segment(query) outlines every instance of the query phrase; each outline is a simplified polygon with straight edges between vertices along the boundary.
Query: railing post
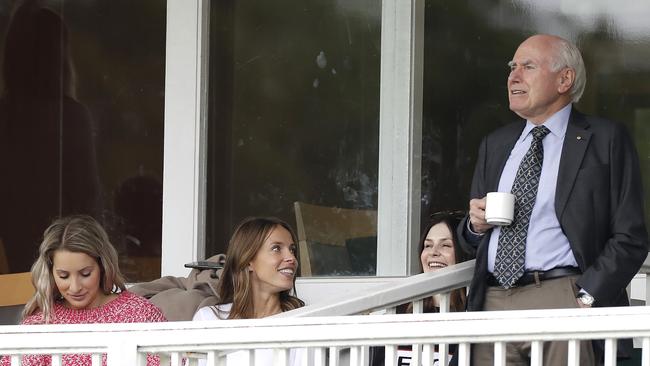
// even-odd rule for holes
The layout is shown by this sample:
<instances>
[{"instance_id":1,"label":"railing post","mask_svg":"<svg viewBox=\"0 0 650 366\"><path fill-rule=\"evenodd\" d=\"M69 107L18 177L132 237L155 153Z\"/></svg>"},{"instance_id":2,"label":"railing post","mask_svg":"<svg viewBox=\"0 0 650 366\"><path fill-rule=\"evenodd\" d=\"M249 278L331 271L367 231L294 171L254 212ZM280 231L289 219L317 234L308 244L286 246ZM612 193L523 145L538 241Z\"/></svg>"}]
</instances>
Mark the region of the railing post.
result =
<instances>
[{"instance_id":1,"label":"railing post","mask_svg":"<svg viewBox=\"0 0 650 366\"><path fill-rule=\"evenodd\" d=\"M494 365L497 366L505 366L506 356L506 343L504 342L495 342L494 345Z\"/></svg>"},{"instance_id":2,"label":"railing post","mask_svg":"<svg viewBox=\"0 0 650 366\"><path fill-rule=\"evenodd\" d=\"M356 346L350 348L350 365L361 366L366 366L368 359L368 346Z\"/></svg>"},{"instance_id":3,"label":"railing post","mask_svg":"<svg viewBox=\"0 0 650 366\"><path fill-rule=\"evenodd\" d=\"M138 352L136 358L137 356L137 361L136 366L147 366L148 362L148 354L146 353ZM156 355L152 355L153 358ZM158 357L158 358L160 362L160 357ZM160 364L163 364L161 361Z\"/></svg>"},{"instance_id":4,"label":"railing post","mask_svg":"<svg viewBox=\"0 0 650 366\"><path fill-rule=\"evenodd\" d=\"M448 313L450 309L450 292L440 294L436 295L433 296L438 296L440 305L440 313Z\"/></svg>"},{"instance_id":5,"label":"railing post","mask_svg":"<svg viewBox=\"0 0 650 366\"><path fill-rule=\"evenodd\" d=\"M288 366L289 364L289 349L283 348L275 348L273 354L274 352L274 365L277 366Z\"/></svg>"},{"instance_id":6,"label":"railing post","mask_svg":"<svg viewBox=\"0 0 650 366\"><path fill-rule=\"evenodd\" d=\"M132 337L120 337L117 333L115 338L108 347L107 356L107 366L138 365L138 351L136 342L134 341Z\"/></svg>"},{"instance_id":7,"label":"railing post","mask_svg":"<svg viewBox=\"0 0 650 366\"><path fill-rule=\"evenodd\" d=\"M314 350L314 366L325 366L326 362L326 348L322 347L319 347Z\"/></svg>"},{"instance_id":8,"label":"railing post","mask_svg":"<svg viewBox=\"0 0 650 366\"><path fill-rule=\"evenodd\" d=\"M339 348L337 347L329 347L329 366L339 366Z\"/></svg>"},{"instance_id":9,"label":"railing post","mask_svg":"<svg viewBox=\"0 0 650 366\"><path fill-rule=\"evenodd\" d=\"M411 354L412 356L411 361L411 365L421 365L422 351L422 345L420 344L413 344L412 346L412 350Z\"/></svg>"},{"instance_id":10,"label":"railing post","mask_svg":"<svg viewBox=\"0 0 650 366\"><path fill-rule=\"evenodd\" d=\"M91 357L91 362L92 366L102 366L102 353L93 353Z\"/></svg>"},{"instance_id":11,"label":"railing post","mask_svg":"<svg viewBox=\"0 0 650 366\"><path fill-rule=\"evenodd\" d=\"M255 350L249 349L245 351L244 351L246 355L248 362L248 366L255 366L255 358L256 360ZM226 358L227 360L227 355Z\"/></svg>"},{"instance_id":12,"label":"railing post","mask_svg":"<svg viewBox=\"0 0 650 366\"><path fill-rule=\"evenodd\" d=\"M535 341L531 342L531 362L530 366L542 366L543 362L543 342L539 341Z\"/></svg>"},{"instance_id":13,"label":"railing post","mask_svg":"<svg viewBox=\"0 0 650 366\"><path fill-rule=\"evenodd\" d=\"M217 366L217 352L215 351L208 351L206 354L206 366Z\"/></svg>"},{"instance_id":14,"label":"railing post","mask_svg":"<svg viewBox=\"0 0 650 366\"><path fill-rule=\"evenodd\" d=\"M431 344L425 344L424 346L423 344L422 357L422 364L426 365L430 365L433 364L433 347L435 347Z\"/></svg>"},{"instance_id":15,"label":"railing post","mask_svg":"<svg viewBox=\"0 0 650 366\"><path fill-rule=\"evenodd\" d=\"M420 314L424 312L424 301L425 300L421 299L412 302L413 314Z\"/></svg>"},{"instance_id":16,"label":"railing post","mask_svg":"<svg viewBox=\"0 0 650 366\"><path fill-rule=\"evenodd\" d=\"M617 339L614 339L610 338L605 340L605 354L604 365L607 366L616 366L617 362Z\"/></svg>"},{"instance_id":17,"label":"railing post","mask_svg":"<svg viewBox=\"0 0 650 366\"><path fill-rule=\"evenodd\" d=\"M462 343L458 345L458 365L461 366L469 366L470 362L471 352L470 353L471 348L471 344L467 343Z\"/></svg>"},{"instance_id":18,"label":"railing post","mask_svg":"<svg viewBox=\"0 0 650 366\"><path fill-rule=\"evenodd\" d=\"M182 364L182 358L180 352L172 352L171 355L171 366L181 366Z\"/></svg>"},{"instance_id":19,"label":"railing post","mask_svg":"<svg viewBox=\"0 0 650 366\"><path fill-rule=\"evenodd\" d=\"M578 340L572 339L568 341L568 366L579 366L580 362L580 341Z\"/></svg>"},{"instance_id":20,"label":"railing post","mask_svg":"<svg viewBox=\"0 0 650 366\"><path fill-rule=\"evenodd\" d=\"M221 352L217 357L216 361L217 365L218 366L227 366L227 354L223 352Z\"/></svg>"},{"instance_id":21,"label":"railing post","mask_svg":"<svg viewBox=\"0 0 650 366\"><path fill-rule=\"evenodd\" d=\"M394 366L396 365L397 357L397 346L393 345L386 345L385 347L384 364L386 366ZM412 363L412 365L417 365L416 363Z\"/></svg>"},{"instance_id":22,"label":"railing post","mask_svg":"<svg viewBox=\"0 0 650 366\"><path fill-rule=\"evenodd\" d=\"M439 344L438 346L439 364L442 365L448 365L449 361L449 345L447 344Z\"/></svg>"}]
</instances>

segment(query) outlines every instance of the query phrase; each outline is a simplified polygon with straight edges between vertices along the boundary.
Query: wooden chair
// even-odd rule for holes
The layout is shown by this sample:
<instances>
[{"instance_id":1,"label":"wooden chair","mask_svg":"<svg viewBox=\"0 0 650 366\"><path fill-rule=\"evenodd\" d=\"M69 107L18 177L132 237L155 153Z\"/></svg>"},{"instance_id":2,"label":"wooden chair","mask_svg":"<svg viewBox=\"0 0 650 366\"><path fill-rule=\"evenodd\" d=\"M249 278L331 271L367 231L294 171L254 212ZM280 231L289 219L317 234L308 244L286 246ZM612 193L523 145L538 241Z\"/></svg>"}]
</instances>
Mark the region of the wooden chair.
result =
<instances>
[{"instance_id":1,"label":"wooden chair","mask_svg":"<svg viewBox=\"0 0 650 366\"><path fill-rule=\"evenodd\" d=\"M324 275L373 275L376 267L377 212L373 210L365 210L347 209L314 205L295 201L294 205L299 243L301 276Z\"/></svg>"},{"instance_id":2,"label":"wooden chair","mask_svg":"<svg viewBox=\"0 0 650 366\"><path fill-rule=\"evenodd\" d=\"M31 272L18 273L0 275L0 325L13 324L18 324L24 304L33 296L35 290L31 282Z\"/></svg>"}]
</instances>

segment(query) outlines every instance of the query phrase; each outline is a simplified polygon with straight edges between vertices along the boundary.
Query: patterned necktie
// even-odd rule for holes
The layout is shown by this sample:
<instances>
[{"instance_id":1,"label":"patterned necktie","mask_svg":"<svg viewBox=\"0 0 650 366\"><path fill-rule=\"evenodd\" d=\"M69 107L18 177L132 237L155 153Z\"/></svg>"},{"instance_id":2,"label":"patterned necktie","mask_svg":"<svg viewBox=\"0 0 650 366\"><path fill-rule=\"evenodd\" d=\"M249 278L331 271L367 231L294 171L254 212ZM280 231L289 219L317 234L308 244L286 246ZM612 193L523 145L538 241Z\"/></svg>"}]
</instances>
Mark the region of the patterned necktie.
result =
<instances>
[{"instance_id":1,"label":"patterned necktie","mask_svg":"<svg viewBox=\"0 0 650 366\"><path fill-rule=\"evenodd\" d=\"M509 289L522 276L524 272L526 241L530 218L536 200L543 159L543 149L542 140L550 131L546 126L538 126L532 129L533 140L528 151L523 158L518 168L511 192L515 196L514 219L511 225L501 227L495 262L494 275L504 289Z\"/></svg>"}]
</instances>

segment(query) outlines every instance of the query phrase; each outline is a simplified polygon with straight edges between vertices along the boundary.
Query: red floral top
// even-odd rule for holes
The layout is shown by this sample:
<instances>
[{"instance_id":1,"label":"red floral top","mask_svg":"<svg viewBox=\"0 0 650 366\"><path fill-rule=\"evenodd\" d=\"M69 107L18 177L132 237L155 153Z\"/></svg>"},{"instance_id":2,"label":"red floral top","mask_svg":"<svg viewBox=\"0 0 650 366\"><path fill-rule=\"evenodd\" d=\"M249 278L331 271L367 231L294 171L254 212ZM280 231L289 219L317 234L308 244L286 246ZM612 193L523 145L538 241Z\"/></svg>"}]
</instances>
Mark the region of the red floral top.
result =
<instances>
[{"instance_id":1,"label":"red floral top","mask_svg":"<svg viewBox=\"0 0 650 366\"><path fill-rule=\"evenodd\" d=\"M54 304L50 324L75 324L98 323L128 323L151 322L161 322L166 320L162 312L154 305L146 299L127 291L122 291L118 297L104 305L93 309L69 309L59 302ZM91 354L69 354L62 357L62 366L92 366ZM51 366L51 355L25 355L22 361L22 366ZM44 324L43 314L39 311L24 319L22 323L26 325L37 324ZM159 366L160 362L157 356L147 355L147 366ZM4 355L0 361L0 366L10 366L10 358ZM104 353L102 364L106 366L106 357Z\"/></svg>"}]
</instances>

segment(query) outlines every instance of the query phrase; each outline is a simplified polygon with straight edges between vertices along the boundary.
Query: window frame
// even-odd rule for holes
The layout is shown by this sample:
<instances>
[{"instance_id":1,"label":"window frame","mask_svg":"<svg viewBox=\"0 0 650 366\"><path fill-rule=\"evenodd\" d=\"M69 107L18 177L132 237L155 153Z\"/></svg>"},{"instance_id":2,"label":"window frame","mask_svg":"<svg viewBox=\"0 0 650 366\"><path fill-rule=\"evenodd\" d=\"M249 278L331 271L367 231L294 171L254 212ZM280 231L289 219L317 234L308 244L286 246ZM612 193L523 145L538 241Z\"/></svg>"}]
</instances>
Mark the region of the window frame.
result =
<instances>
[{"instance_id":1,"label":"window frame","mask_svg":"<svg viewBox=\"0 0 650 366\"><path fill-rule=\"evenodd\" d=\"M423 70L424 8L425 1L383 0L382 5L380 91L380 123L379 149L377 282L369 278L367 284L379 283L382 276L406 276L419 272L419 257L416 251L420 228L422 97ZM207 117L209 34L209 0L167 0L167 31L166 54L164 162L162 256L161 275L186 276L188 272L182 264L204 258L205 248ZM299 278L299 287L324 283L323 279ZM346 279L334 277L324 282L338 285ZM359 279L347 279L347 281L357 283Z\"/></svg>"}]
</instances>

